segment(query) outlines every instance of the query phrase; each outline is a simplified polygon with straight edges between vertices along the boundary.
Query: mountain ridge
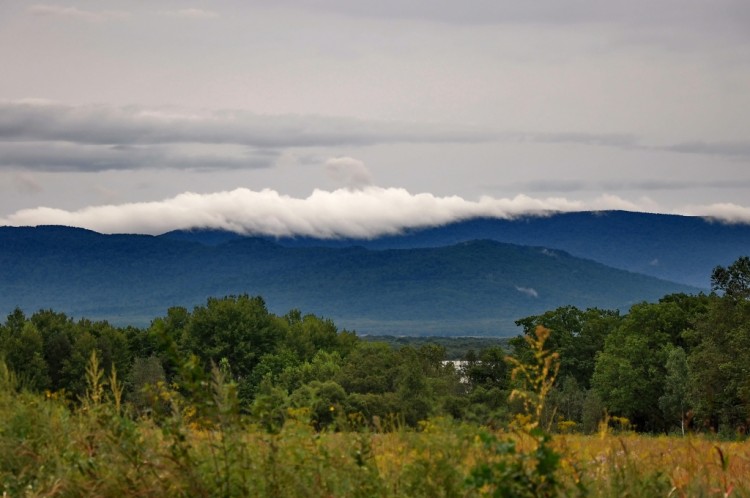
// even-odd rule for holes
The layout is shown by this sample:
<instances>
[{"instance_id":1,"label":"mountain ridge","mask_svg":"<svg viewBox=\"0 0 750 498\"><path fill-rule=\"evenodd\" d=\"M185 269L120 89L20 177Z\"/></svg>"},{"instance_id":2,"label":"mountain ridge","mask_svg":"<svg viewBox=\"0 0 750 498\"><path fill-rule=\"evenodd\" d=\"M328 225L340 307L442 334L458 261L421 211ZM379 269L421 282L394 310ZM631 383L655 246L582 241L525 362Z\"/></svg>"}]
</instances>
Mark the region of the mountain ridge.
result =
<instances>
[{"instance_id":1,"label":"mountain ridge","mask_svg":"<svg viewBox=\"0 0 750 498\"><path fill-rule=\"evenodd\" d=\"M402 335L516 335L514 320L561 305L626 309L637 301L655 300L671 292L695 292L699 289L613 268L594 261L575 257L561 250L504 243L492 240L474 240L443 247L375 250L359 246L338 247L289 247L262 237L241 237L213 246L165 237L142 235L107 235L61 227L21 228L0 228L0 311L7 313L17 306L31 313L43 307L93 319L106 319L119 324L144 325L173 306L190 307L204 303L207 298L248 293L263 296L274 313L285 313L294 307L332 318L341 326L363 333Z\"/></svg>"},{"instance_id":2,"label":"mountain ridge","mask_svg":"<svg viewBox=\"0 0 750 498\"><path fill-rule=\"evenodd\" d=\"M514 244L546 247L565 251L574 256L597 261L609 266L705 289L710 288L710 273L716 265L729 265L738 257L750 253L750 225L719 223L702 217L617 211L585 211L570 213L558 213L547 216L526 216L508 220L495 218L474 218L438 226L405 230L402 234L363 239L349 238L329 239L309 237L264 237L287 247L344 247L357 245L371 249L416 248L445 246L469 240L488 239ZM193 230L170 232L158 236L165 238L179 238L208 244L206 233L216 242L223 237L234 239L244 236L230 232Z\"/></svg>"}]
</instances>

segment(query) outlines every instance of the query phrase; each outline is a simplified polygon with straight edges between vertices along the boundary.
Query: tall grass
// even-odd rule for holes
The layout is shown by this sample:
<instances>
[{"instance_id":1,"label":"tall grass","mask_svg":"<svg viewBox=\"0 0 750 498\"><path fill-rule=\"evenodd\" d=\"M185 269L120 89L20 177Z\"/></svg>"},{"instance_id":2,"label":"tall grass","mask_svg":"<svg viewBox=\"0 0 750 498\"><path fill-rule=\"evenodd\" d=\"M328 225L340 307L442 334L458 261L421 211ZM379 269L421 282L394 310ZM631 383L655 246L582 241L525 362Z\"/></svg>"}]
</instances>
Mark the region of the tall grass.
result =
<instances>
[{"instance_id":1,"label":"tall grass","mask_svg":"<svg viewBox=\"0 0 750 498\"><path fill-rule=\"evenodd\" d=\"M25 393L4 364L0 365L0 492L9 497L85 496L150 497L174 496L195 497L265 496L272 497L442 497L519 496L628 496L635 497L750 496L750 444L717 441L701 437L649 437L622 431L614 433L603 427L598 436L560 435L551 438L538 427L539 379L518 384L519 396L531 399L524 417L507 430L497 431L444 418L425 420L417 430L407 430L396 422L365 424L353 419L337 421L330 430L317 431L305 409L289 412L283 425L271 432L237 409L235 388L217 368L212 372L200 408L170 386L160 385L151 393L161 407L147 415L135 416L120 400L121 388L115 372L105 376L95 357L89 361L87 395L73 407L62 395ZM538 365L548 381L555 368L543 354Z\"/></svg>"}]
</instances>

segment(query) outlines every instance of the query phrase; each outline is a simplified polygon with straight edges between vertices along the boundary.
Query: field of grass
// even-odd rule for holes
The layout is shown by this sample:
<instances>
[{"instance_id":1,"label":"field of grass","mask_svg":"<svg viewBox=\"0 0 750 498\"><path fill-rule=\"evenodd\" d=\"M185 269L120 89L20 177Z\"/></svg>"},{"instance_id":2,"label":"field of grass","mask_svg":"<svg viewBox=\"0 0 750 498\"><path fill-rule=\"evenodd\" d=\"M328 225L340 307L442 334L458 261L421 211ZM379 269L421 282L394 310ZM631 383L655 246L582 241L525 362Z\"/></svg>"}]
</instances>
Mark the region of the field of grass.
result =
<instances>
[{"instance_id":1,"label":"field of grass","mask_svg":"<svg viewBox=\"0 0 750 498\"><path fill-rule=\"evenodd\" d=\"M572 496L750 496L750 443L717 441L704 436L656 437L606 431L596 435L556 435L549 441L549 453L537 451L548 444L527 431L498 432L445 419L435 419L422 423L419 430L404 430L386 421L356 431L357 420L342 421L338 431L318 432L310 425L304 412L292 413L280 430L271 433L221 407L220 399L214 421L199 420L193 407L168 400L172 409L165 417L133 417L122 411L114 396L91 399L76 409L52 394L46 396L15 392L6 385L0 391L0 490L7 496L192 496L381 497ZM554 460L546 471L539 467L547 457Z\"/></svg>"},{"instance_id":2,"label":"field of grass","mask_svg":"<svg viewBox=\"0 0 750 498\"><path fill-rule=\"evenodd\" d=\"M557 373L557 354L542 349L549 330L537 330L538 340L528 339L534 350L534 361L523 364L516 360L513 373L519 384L510 396L526 407L507 428L497 430L444 418L427 419L409 430L397 418L366 420L355 415L338 414L334 405L329 406L335 422L325 430L317 429L308 409L288 409L283 418L275 419L273 406L247 415L240 412L234 383L227 383L217 367L201 396L187 395L176 386L159 385L149 391L152 410L137 414L122 399L122 385L113 369L106 380L93 352L88 366L86 395L74 402L59 393L33 393L20 389L13 373L0 361L0 489L5 497L131 497L357 497L530 497L576 496L583 497L709 497L750 496L750 442L722 441L703 435L649 437L622 430L624 419L612 419L621 428L615 431L606 420L596 435L562 434L551 436L539 427L546 397Z\"/></svg>"}]
</instances>

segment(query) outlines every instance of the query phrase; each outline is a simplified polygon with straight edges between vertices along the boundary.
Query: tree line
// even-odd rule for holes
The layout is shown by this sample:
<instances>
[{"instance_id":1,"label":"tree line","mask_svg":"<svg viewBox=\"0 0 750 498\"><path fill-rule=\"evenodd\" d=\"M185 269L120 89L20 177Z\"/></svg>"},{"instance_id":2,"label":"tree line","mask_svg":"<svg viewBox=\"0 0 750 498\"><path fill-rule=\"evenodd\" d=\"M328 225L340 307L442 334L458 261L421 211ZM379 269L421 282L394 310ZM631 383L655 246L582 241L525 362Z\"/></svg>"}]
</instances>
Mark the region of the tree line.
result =
<instances>
[{"instance_id":1,"label":"tree line","mask_svg":"<svg viewBox=\"0 0 750 498\"><path fill-rule=\"evenodd\" d=\"M499 346L467 351L460 369L446 361L446 347L435 343L392 347L385 343L360 340L354 332L338 329L331 320L293 310L282 317L269 312L262 298L244 295L210 299L191 310L174 306L147 327L116 327L104 321L78 320L48 309L27 316L17 308L0 327L0 356L24 389L62 396L76 403L85 396L87 366L94 351L107 376L114 370L124 382L123 398L134 414L157 414L164 409L163 397L170 389L192 398L207 397L211 376L219 374L234 388L240 412L271 430L278 429L292 410L306 410L317 428L333 427L343 423L414 425L432 416L446 416L487 425L503 425L522 409L507 398L514 386L508 355L525 362L532 353L522 335L510 341L509 350ZM750 420L750 259L744 256L728 267L717 267L712 274L713 293L693 295L671 294L654 303L636 303L627 313L567 306L516 321L528 336L540 325L551 331L547 346L560 355L560 371L545 408L544 424L554 430L592 432L606 418L645 432L716 431L728 434L746 433Z\"/></svg>"},{"instance_id":2,"label":"tree line","mask_svg":"<svg viewBox=\"0 0 750 498\"><path fill-rule=\"evenodd\" d=\"M517 321L527 335L539 324L552 329L548 346L560 353L561 366L548 417L592 431L604 412L642 432L666 432L690 430L720 432L727 435L745 434L750 426L750 259L742 257L727 267L716 267L712 274L712 293L696 295L675 294L665 296L656 303L638 303L623 315L615 311L591 309L582 311L572 307L564 307ZM511 341L516 357L528 355L524 341L517 338Z\"/></svg>"}]
</instances>

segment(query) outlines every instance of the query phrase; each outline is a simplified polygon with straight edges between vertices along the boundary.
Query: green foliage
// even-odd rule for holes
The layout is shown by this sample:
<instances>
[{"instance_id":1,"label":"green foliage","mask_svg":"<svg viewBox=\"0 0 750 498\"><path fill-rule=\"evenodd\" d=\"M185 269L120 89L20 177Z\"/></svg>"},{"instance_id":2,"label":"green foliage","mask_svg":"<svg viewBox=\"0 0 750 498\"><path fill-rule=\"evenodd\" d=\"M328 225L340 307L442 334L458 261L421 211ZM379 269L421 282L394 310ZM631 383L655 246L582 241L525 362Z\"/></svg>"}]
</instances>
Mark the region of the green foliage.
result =
<instances>
[{"instance_id":1,"label":"green foliage","mask_svg":"<svg viewBox=\"0 0 750 498\"><path fill-rule=\"evenodd\" d=\"M614 418L626 418L640 431L712 431L735 437L749 431L750 383L746 368L750 361L750 301L724 289L723 295L667 295L656 303L636 303L627 314L597 309L582 310L568 306L518 320L525 334L512 340L512 358L496 343L478 350L467 350L460 368L447 361L450 342L419 341L391 338L389 343L362 341L353 333L338 329L332 321L293 310L282 317L269 313L262 298L243 295L210 300L191 311L175 306L144 329L115 327L106 322L75 321L60 313L45 309L28 317L18 308L0 326L0 356L7 364L19 389L53 394L73 403L100 404L106 383L118 410L166 423L178 399L191 408L190 421L200 426L216 423L213 369L218 368L237 400L239 413L276 434L290 418L309 421L318 430L339 430L352 424L362 427L419 428L422 421L441 415L502 428L518 413L536 409L530 422L550 430L593 432L606 412ZM715 279L728 289L743 280L743 260L723 270L730 276ZM539 386L531 380L544 378L559 357L559 380ZM548 325L544 358L539 358L537 327ZM92 378L91 358L96 357L99 379ZM94 384L100 391L86 390Z\"/></svg>"},{"instance_id":2,"label":"green foliage","mask_svg":"<svg viewBox=\"0 0 750 498\"><path fill-rule=\"evenodd\" d=\"M104 372L101 370L99 361L95 350L92 350L89 361L86 367L86 388L84 397L82 399L83 403L86 408L94 407L99 405L103 402L104 388Z\"/></svg>"},{"instance_id":3,"label":"green foliage","mask_svg":"<svg viewBox=\"0 0 750 498\"><path fill-rule=\"evenodd\" d=\"M149 409L152 405L150 393L161 384L165 384L166 380L164 369L158 357L156 356L150 356L147 358L137 357L134 361L130 375L129 390L128 395L131 402L136 411L141 412Z\"/></svg>"},{"instance_id":4,"label":"green foliage","mask_svg":"<svg viewBox=\"0 0 750 498\"><path fill-rule=\"evenodd\" d=\"M677 424L678 422L682 435L685 435L685 423L686 413L689 408L688 402L689 384L689 373L687 361L687 356L684 350L679 347L675 347L669 350L665 367L666 373L664 384L664 393L659 399L659 406L663 413L668 423Z\"/></svg>"},{"instance_id":5,"label":"green foliage","mask_svg":"<svg viewBox=\"0 0 750 498\"><path fill-rule=\"evenodd\" d=\"M565 306L539 315L527 317L516 321L517 325L522 327L525 336L533 335L538 325L552 330L547 344L549 349L558 353L561 357L560 378L573 377L580 387L587 389L594 371L597 353L603 349L606 337L617 327L622 319L618 311L605 310L590 308L583 311L573 306ZM528 344L519 337L511 340L514 356L526 359L529 355Z\"/></svg>"},{"instance_id":6,"label":"green foliage","mask_svg":"<svg viewBox=\"0 0 750 498\"><path fill-rule=\"evenodd\" d=\"M497 389L503 391L508 389L510 378L510 369L506 361L507 352L499 346L495 346L482 350L477 357L473 352L465 357L464 361L466 362L462 370L462 373L472 388Z\"/></svg>"},{"instance_id":7,"label":"green foliage","mask_svg":"<svg viewBox=\"0 0 750 498\"><path fill-rule=\"evenodd\" d=\"M439 346L445 349L445 360L462 360L469 351L479 351L495 347L499 347L507 351L509 339L504 337L476 337L410 336L366 335L360 337L361 340L369 342L381 342L389 344L392 348L397 350L405 346L411 346L418 349L426 345L434 345Z\"/></svg>"},{"instance_id":8,"label":"green foliage","mask_svg":"<svg viewBox=\"0 0 750 498\"><path fill-rule=\"evenodd\" d=\"M75 408L58 398L18 391L0 362L0 490L8 496L136 496L219 497L246 496L399 498L416 497L477 498L481 496L694 496L744 496L749 489L746 459L738 446L709 442L703 472L669 467L669 451L684 451L682 465L688 465L704 442L667 440L661 449L653 438L564 439L552 440L538 429L505 436L471 424L460 424L442 417L420 423L419 431L369 432L321 432L292 413L274 435L263 432L239 413L235 388L218 367L211 372L209 407L215 417L210 425L195 424L193 403L170 389L163 393L171 405L170 415L158 422L147 416L134 420L115 408L112 391L105 389L101 404ZM644 445L656 447L649 453L667 459L656 462L645 456ZM606 452L596 451L596 444L613 444Z\"/></svg>"},{"instance_id":9,"label":"green foliage","mask_svg":"<svg viewBox=\"0 0 750 498\"><path fill-rule=\"evenodd\" d=\"M583 415L585 400L587 395L586 391L580 388L575 378L571 376L565 376L550 393L550 398L548 404L551 408L546 410L545 416L547 425L551 427L555 415L558 420L558 424L567 422L567 432L579 427L583 420Z\"/></svg>"},{"instance_id":10,"label":"green foliage","mask_svg":"<svg viewBox=\"0 0 750 498\"><path fill-rule=\"evenodd\" d=\"M381 343L370 343L362 342L348 357L336 380L350 393L365 393L380 394L394 391L398 370L398 353L393 351L388 345Z\"/></svg>"},{"instance_id":11,"label":"green foliage","mask_svg":"<svg viewBox=\"0 0 750 498\"><path fill-rule=\"evenodd\" d=\"M243 404L247 404L252 401L261 383L264 379L268 379L273 385L280 385L279 379L283 373L299 365L299 359L292 351L286 350L282 350L271 353L267 353L263 355L255 366L250 374L245 377L239 376L240 392L240 397Z\"/></svg>"},{"instance_id":12,"label":"green foliage","mask_svg":"<svg viewBox=\"0 0 750 498\"><path fill-rule=\"evenodd\" d=\"M748 417L750 402L750 377L747 372L750 361L750 301L745 299L741 300L726 295L720 298L714 297L706 314L696 325L695 336L699 341L687 357L690 378L689 383L689 398L698 426L718 430L723 426L725 430L745 432L750 428Z\"/></svg>"},{"instance_id":13,"label":"green foliage","mask_svg":"<svg viewBox=\"0 0 750 498\"><path fill-rule=\"evenodd\" d=\"M212 362L217 363L223 358L227 358L232 366L235 379L247 377L259 362L263 355L274 351L276 345L281 338L281 331L277 328L261 297L228 296L222 299L209 298L206 306L200 306L195 308L185 329L183 338L184 348L199 357L205 368L209 368Z\"/></svg>"},{"instance_id":14,"label":"green foliage","mask_svg":"<svg viewBox=\"0 0 750 498\"><path fill-rule=\"evenodd\" d=\"M668 296L656 303L643 303L634 305L618 327L607 337L604 348L598 357L591 384L611 413L627 417L641 430L657 431L666 429L667 422L658 407L658 401L665 394L666 364L671 348L686 344L685 337L694 326L694 322L703 306L704 297Z\"/></svg>"},{"instance_id":15,"label":"green foliage","mask_svg":"<svg viewBox=\"0 0 750 498\"><path fill-rule=\"evenodd\" d=\"M551 438L540 426L545 406L546 399L554 383L559 367L559 355L544 348L551 331L539 325L533 336L526 336L532 360L526 363L516 358L509 359L513 365L512 377L519 382L519 386L511 392L511 399L517 398L523 401L524 413L518 415L514 422L523 437L532 439L533 451L518 451L515 440L500 440L495 435L485 433L481 435L482 442L495 458L489 462L482 462L473 469L467 483L478 489L488 488L488 493L494 497L550 497L557 496L559 484L556 474L560 461L560 455L550 447Z\"/></svg>"},{"instance_id":16,"label":"green foliage","mask_svg":"<svg viewBox=\"0 0 750 498\"><path fill-rule=\"evenodd\" d=\"M43 390L50 387L50 379L48 373L48 367L44 357L44 338L32 322L24 321L20 331L13 332L6 342L6 360L18 377L20 382L32 390ZM9 329L14 329L11 325Z\"/></svg>"},{"instance_id":17,"label":"green foliage","mask_svg":"<svg viewBox=\"0 0 750 498\"><path fill-rule=\"evenodd\" d=\"M398 354L400 364L397 370L396 390L399 401L399 412L408 425L415 426L419 421L426 420L431 413L435 404L435 396L422 364L419 353L412 348L404 347Z\"/></svg>"},{"instance_id":18,"label":"green foliage","mask_svg":"<svg viewBox=\"0 0 750 498\"><path fill-rule=\"evenodd\" d=\"M657 303L640 303L625 314L565 308L522 320L526 334L514 343L515 356L506 359L503 348L491 347L466 355L467 364L461 371L446 363L447 348L435 342L400 346L360 341L351 332L339 331L331 321L294 311L281 318L270 313L261 299L244 296L212 300L192 312L174 307L146 329L118 328L105 322L75 321L47 309L28 317L16 309L0 329L0 476L1 490L11 496L286 496L433 497L600 495L633 496L739 494L750 490L738 486L737 460L717 445L716 477L706 479L710 486L691 485L679 472L650 467L620 438L619 448L575 462L563 439L552 439L545 429L593 432L602 420L648 430L713 430L729 438L747 430L750 401L750 301L724 289L723 295L668 295ZM551 331L539 325L554 324Z\"/></svg>"},{"instance_id":19,"label":"green foliage","mask_svg":"<svg viewBox=\"0 0 750 498\"><path fill-rule=\"evenodd\" d=\"M595 389L589 389L586 393L581 410L581 421L583 432L587 434L593 433L597 431L605 415L606 407Z\"/></svg>"},{"instance_id":20,"label":"green foliage","mask_svg":"<svg viewBox=\"0 0 750 498\"><path fill-rule=\"evenodd\" d=\"M482 441L486 449L496 456L495 461L491 463L483 463L474 468L468 482L472 486L479 489L487 487L491 490L487 496L502 498L521 498L552 497L557 496L558 481L555 475L560 461L560 456L549 445L550 437L539 428L530 430L529 436L533 438L537 448L531 453L518 452L515 441L509 440L500 440L492 434L482 434Z\"/></svg>"},{"instance_id":21,"label":"green foliage","mask_svg":"<svg viewBox=\"0 0 750 498\"><path fill-rule=\"evenodd\" d=\"M511 374L512 380L516 381L517 385L511 392L510 399L519 399L523 404L524 413L517 418L517 422L522 426L533 429L540 426L548 397L553 387L560 366L558 353L545 348L545 344L550 335L550 330L538 325L534 336L525 336L531 355L531 360L525 361L512 357L508 358L513 366Z\"/></svg>"},{"instance_id":22,"label":"green foliage","mask_svg":"<svg viewBox=\"0 0 750 498\"><path fill-rule=\"evenodd\" d=\"M303 361L310 361L319 351L337 351L344 357L356 347L357 339L355 334L345 331L339 332L332 320L322 318L309 314L303 316L299 310L293 310L283 317L288 328L284 340L284 347L296 353L296 357Z\"/></svg>"},{"instance_id":23,"label":"green foliage","mask_svg":"<svg viewBox=\"0 0 750 498\"><path fill-rule=\"evenodd\" d=\"M750 298L750 257L744 255L727 267L718 266L714 268L711 278L712 289L723 292L726 296L732 299L746 299Z\"/></svg>"},{"instance_id":24,"label":"green foliage","mask_svg":"<svg viewBox=\"0 0 750 498\"><path fill-rule=\"evenodd\" d=\"M261 381L258 392L250 408L250 412L254 419L258 421L264 429L270 433L274 434L279 432L283 426L287 416L287 412L286 408L289 404L288 395L286 391L273 385L270 378L266 377Z\"/></svg>"}]
</instances>

